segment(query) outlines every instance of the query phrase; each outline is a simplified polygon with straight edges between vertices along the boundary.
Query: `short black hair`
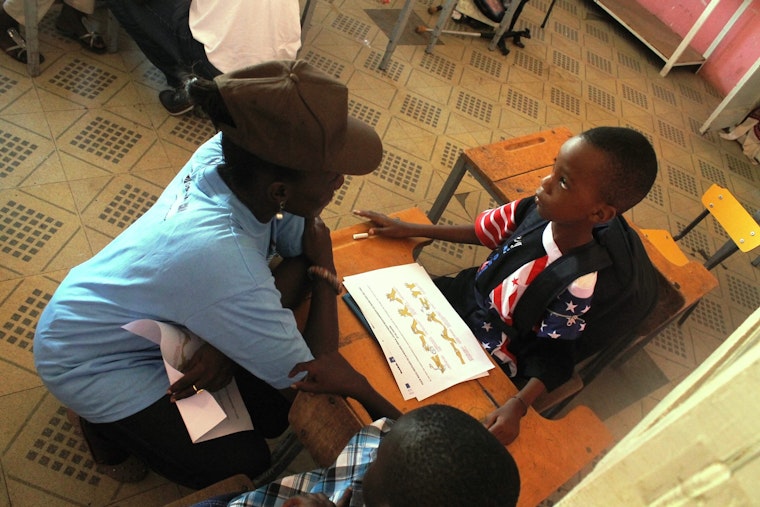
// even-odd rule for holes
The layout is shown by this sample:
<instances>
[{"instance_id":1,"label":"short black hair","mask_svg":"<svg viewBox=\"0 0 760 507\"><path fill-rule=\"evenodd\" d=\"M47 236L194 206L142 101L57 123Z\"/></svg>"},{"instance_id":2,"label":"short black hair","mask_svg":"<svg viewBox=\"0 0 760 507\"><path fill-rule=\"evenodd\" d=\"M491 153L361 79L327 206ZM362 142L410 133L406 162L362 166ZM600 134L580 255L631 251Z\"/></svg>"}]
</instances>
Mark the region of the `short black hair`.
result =
<instances>
[{"instance_id":1,"label":"short black hair","mask_svg":"<svg viewBox=\"0 0 760 507\"><path fill-rule=\"evenodd\" d=\"M646 137L638 131L625 127L617 127L603 126L584 131L579 137L606 154L608 163L604 168L606 184L600 188L601 196L604 201L616 209L618 214L625 212L642 200L650 190L656 178L657 172L657 158L653 147Z\"/></svg>"},{"instance_id":2,"label":"short black hair","mask_svg":"<svg viewBox=\"0 0 760 507\"><path fill-rule=\"evenodd\" d=\"M389 456L391 463L386 462L384 470L392 477L383 476L384 490L381 494L388 505L394 507L446 506L451 507L503 507L516 505L520 487L519 473L515 461L505 447L478 421L466 413L456 408L443 405L429 405L414 410L404 415L393 427L390 434L398 430L396 452Z\"/></svg>"}]
</instances>

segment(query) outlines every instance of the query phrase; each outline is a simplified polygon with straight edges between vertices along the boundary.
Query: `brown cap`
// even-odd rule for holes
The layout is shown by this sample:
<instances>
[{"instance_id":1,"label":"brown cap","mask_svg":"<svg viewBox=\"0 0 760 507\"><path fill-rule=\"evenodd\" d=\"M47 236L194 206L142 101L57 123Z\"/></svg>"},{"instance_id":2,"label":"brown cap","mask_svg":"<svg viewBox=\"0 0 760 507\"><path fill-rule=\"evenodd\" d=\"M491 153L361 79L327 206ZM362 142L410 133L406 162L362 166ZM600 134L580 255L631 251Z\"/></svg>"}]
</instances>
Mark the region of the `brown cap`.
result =
<instances>
[{"instance_id":1,"label":"brown cap","mask_svg":"<svg viewBox=\"0 0 760 507\"><path fill-rule=\"evenodd\" d=\"M303 60L269 61L218 76L214 79L236 126L220 124L220 130L239 146L269 162L295 170L330 171L355 175L367 174L377 168L382 158L382 142L372 127L348 115L348 91L346 86Z\"/></svg>"}]
</instances>

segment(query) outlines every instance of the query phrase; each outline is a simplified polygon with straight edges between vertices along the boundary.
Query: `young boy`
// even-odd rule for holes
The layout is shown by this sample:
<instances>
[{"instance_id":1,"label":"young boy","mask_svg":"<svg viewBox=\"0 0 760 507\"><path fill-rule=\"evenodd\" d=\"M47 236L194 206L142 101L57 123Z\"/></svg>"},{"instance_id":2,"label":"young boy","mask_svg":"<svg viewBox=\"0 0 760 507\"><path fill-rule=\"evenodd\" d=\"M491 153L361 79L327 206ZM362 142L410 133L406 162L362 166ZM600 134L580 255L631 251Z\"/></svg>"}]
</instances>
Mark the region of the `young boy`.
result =
<instances>
[{"instance_id":1,"label":"young boy","mask_svg":"<svg viewBox=\"0 0 760 507\"><path fill-rule=\"evenodd\" d=\"M475 419L458 409L443 405L428 405L406 413L397 420L383 418L365 427L350 440L333 465L329 467L287 477L229 501L229 507L340 507L357 506L376 507L433 506L470 507L507 507L516 505L520 487L519 474L514 460L504 446ZM208 506L219 504L205 502L199 505Z\"/></svg>"},{"instance_id":2,"label":"young boy","mask_svg":"<svg viewBox=\"0 0 760 507\"><path fill-rule=\"evenodd\" d=\"M594 228L625 212L646 196L656 178L657 162L653 148L644 136L632 129L616 127L599 127L587 131L568 140L560 149L552 173L543 179L533 198L518 200L480 214L474 224L449 226L411 224L390 219L384 215L368 211L355 211L356 215L369 219L374 223L368 234L392 237L420 237L464 243L485 245L493 251L480 267L462 271L454 278L439 278L436 283L485 348L522 390L487 417L484 424L506 445L517 437L521 418L539 395L558 386L570 378L574 366L573 349L585 326L583 315L590 309L597 273L593 272L580 276L547 308L530 333L517 333L512 326L515 305L527 287L546 266L568 252L594 244ZM519 224L536 213L548 223L540 228L512 237Z\"/></svg>"}]
</instances>

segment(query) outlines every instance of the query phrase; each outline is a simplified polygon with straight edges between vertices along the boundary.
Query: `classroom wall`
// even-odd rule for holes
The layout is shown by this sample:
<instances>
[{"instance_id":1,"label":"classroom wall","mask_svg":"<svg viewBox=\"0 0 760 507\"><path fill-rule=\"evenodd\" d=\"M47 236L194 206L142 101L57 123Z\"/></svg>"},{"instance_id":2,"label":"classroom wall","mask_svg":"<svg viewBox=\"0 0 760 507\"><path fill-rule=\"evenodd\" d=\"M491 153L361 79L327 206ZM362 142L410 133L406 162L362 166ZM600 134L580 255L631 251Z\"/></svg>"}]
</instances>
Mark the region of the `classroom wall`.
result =
<instances>
[{"instance_id":1,"label":"classroom wall","mask_svg":"<svg viewBox=\"0 0 760 507\"><path fill-rule=\"evenodd\" d=\"M616 444L583 480L557 503L557 507L616 506L636 507L723 506L747 507L757 505L760 494L760 434L757 430L757 421L760 416L760 402L756 394L760 376L760 309L758 309L709 357L659 403L620 442Z\"/></svg>"},{"instance_id":2,"label":"classroom wall","mask_svg":"<svg viewBox=\"0 0 760 507\"><path fill-rule=\"evenodd\" d=\"M722 95L727 95L747 71L760 57L760 1L752 0L750 5L726 35L698 72L709 83ZM685 36L703 11L710 0L635 0L640 4L654 14L680 36ZM692 42L692 47L698 51L704 53L744 0L721 0Z\"/></svg>"}]
</instances>

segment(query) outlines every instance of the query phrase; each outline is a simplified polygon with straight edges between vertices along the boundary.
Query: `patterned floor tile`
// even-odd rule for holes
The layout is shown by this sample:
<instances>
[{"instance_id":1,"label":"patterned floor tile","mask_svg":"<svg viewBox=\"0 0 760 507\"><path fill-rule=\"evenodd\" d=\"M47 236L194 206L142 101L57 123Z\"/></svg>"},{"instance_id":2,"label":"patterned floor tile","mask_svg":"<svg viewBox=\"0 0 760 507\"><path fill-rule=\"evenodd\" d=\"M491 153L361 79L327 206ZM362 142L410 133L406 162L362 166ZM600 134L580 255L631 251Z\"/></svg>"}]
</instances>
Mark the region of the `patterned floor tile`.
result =
<instances>
[{"instance_id":1,"label":"patterned floor tile","mask_svg":"<svg viewBox=\"0 0 760 507\"><path fill-rule=\"evenodd\" d=\"M397 47L386 70L378 69L388 42L388 24L405 1L394 0L385 7L372 0L318 2L301 57L350 87L349 114L373 126L383 138L385 154L379 169L365 177L348 177L323 216L332 229L357 222L351 211L357 208L395 211L416 205L427 212L462 150L562 125L576 132L598 125L625 125L646 135L658 154L660 173L647 198L626 215L641 227L680 230L703 209L699 197L712 182L727 187L751 213L760 208L760 171L743 155L738 144L721 139L715 132L699 133L702 124L723 97L690 68L677 68L661 78L662 61L592 3L579 0L531 0L517 24L532 31L522 50L507 41L508 55L489 50L486 39L443 34L432 53L426 53L427 35L413 33ZM156 476L134 485L120 485L96 473L80 438L66 420L63 408L42 386L32 362L33 332L40 310L70 268L91 257L146 210L197 147L215 133L212 124L196 115L168 116L156 96L166 85L163 75L148 62L124 32L119 35L119 52L94 56L56 32L54 23L59 7L54 7L40 25L41 48L46 57L40 78L29 78L23 65L0 57L0 366L4 381L0 389L0 507L30 505L162 505L188 492ZM682 326L671 324L623 366L603 372L573 403L588 404L620 439L760 304L760 270L750 264L758 252L735 254L713 270L720 285L703 299ZM434 275L447 275L480 263L488 253L482 248L436 241L423 250L418 260ZM440 221L451 224L471 222L478 212L496 204L469 174L464 177ZM709 217L679 243L689 258L701 262L727 240L723 229ZM435 1L416 1L407 32L422 24L433 27L439 15L426 12ZM573 485L572 480L541 505L552 505ZM314 464L304 455L290 467L309 469ZM464 30L462 25L446 19L445 29ZM385 29L372 19L378 13L387 18ZM551 3L555 7L544 28L540 26Z\"/></svg>"}]
</instances>

